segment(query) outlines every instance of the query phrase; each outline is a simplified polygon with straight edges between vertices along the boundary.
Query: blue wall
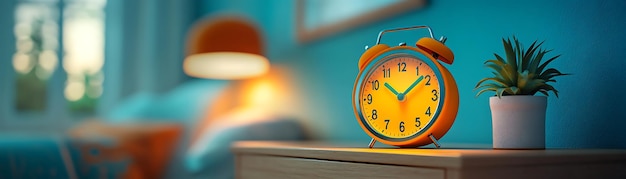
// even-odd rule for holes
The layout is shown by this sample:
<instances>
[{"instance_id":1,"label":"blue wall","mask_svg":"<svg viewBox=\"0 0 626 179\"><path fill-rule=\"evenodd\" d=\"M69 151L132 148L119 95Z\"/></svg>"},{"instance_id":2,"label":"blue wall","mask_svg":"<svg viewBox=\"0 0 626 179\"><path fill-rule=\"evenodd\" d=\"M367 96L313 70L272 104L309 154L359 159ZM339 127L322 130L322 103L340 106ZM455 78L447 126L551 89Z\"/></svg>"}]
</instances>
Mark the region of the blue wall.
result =
<instances>
[{"instance_id":1,"label":"blue wall","mask_svg":"<svg viewBox=\"0 0 626 179\"><path fill-rule=\"evenodd\" d=\"M626 1L601 2L580 0L566 0L544 1L538 0L505 2L497 0L462 1L450 0L431 0L426 7L388 19L363 26L306 44L299 44L295 37L295 4L291 1L271 1L239 0L218 2L206 0L202 3L202 11L208 14L228 12L246 16L258 22L266 37L268 55L273 63L286 65L292 68L303 104L301 109L293 109L302 113L300 117L309 122L319 138L343 141L347 140L366 144L369 139L356 122L351 105L351 92L358 69L356 64L364 46L373 44L379 30L383 29L415 25L430 25L436 36L444 35L448 37L447 45L454 51L456 57L455 64L448 67L457 80L461 101L458 115L455 124L441 142L460 143L491 143L491 125L487 94L476 98L473 88L477 81L489 75L490 71L483 66L484 61L493 57L492 53L502 53L501 38L515 35L527 46L534 40L545 40L544 47L555 50L550 55L563 54L551 66L575 75L558 78L554 86L560 91L560 98L549 96L546 130L547 147L615 147L626 148L626 130L621 129L626 126L626 106L623 102L626 98L626 78L621 75L622 68L626 66L626 46L622 45L626 38ZM400 42L412 43L424 34L416 33L388 38L386 42L393 44Z\"/></svg>"}]
</instances>

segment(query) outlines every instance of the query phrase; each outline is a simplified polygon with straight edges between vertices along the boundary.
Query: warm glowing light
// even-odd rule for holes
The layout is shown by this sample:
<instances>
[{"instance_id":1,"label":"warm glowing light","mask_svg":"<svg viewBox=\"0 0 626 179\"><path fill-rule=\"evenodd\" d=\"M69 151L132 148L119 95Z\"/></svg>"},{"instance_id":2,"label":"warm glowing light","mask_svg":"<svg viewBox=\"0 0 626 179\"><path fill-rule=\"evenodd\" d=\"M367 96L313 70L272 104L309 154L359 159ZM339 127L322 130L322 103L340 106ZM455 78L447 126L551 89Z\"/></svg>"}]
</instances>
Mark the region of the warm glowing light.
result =
<instances>
[{"instance_id":1,"label":"warm glowing light","mask_svg":"<svg viewBox=\"0 0 626 179\"><path fill-rule=\"evenodd\" d=\"M100 71L104 63L103 53L104 45L104 32L103 34L104 25L101 19L87 18L75 18L66 20L64 27L64 48L67 52L63 64L64 69L69 73L76 74L85 72L88 74L94 74Z\"/></svg>"},{"instance_id":2,"label":"warm glowing light","mask_svg":"<svg viewBox=\"0 0 626 179\"><path fill-rule=\"evenodd\" d=\"M55 52L51 50L44 50L39 56L39 65L45 70L51 72L56 68L58 60Z\"/></svg>"},{"instance_id":3,"label":"warm glowing light","mask_svg":"<svg viewBox=\"0 0 626 179\"><path fill-rule=\"evenodd\" d=\"M224 79L242 79L261 75L267 72L269 68L269 61L264 57L260 55L246 53L232 52L216 52L212 53L206 53L190 55L185 60L183 66L185 73L191 76L203 78Z\"/></svg>"},{"instance_id":4,"label":"warm glowing light","mask_svg":"<svg viewBox=\"0 0 626 179\"><path fill-rule=\"evenodd\" d=\"M28 55L23 53L16 53L13 58L13 64L14 68L18 73L25 74L31 71L34 66L34 63L33 63Z\"/></svg>"},{"instance_id":5,"label":"warm glowing light","mask_svg":"<svg viewBox=\"0 0 626 179\"><path fill-rule=\"evenodd\" d=\"M265 106L269 107L275 105L272 103L279 101L279 99L277 99L278 95L276 95L277 90L275 89L275 85L273 84L268 80L261 80L252 86L247 97L249 105L256 106Z\"/></svg>"},{"instance_id":6,"label":"warm glowing light","mask_svg":"<svg viewBox=\"0 0 626 179\"><path fill-rule=\"evenodd\" d=\"M45 50L39 54L39 67L35 69L35 73L39 79L48 79L54 70L57 66L57 61L58 61L56 52L55 52L51 50Z\"/></svg>"},{"instance_id":7,"label":"warm glowing light","mask_svg":"<svg viewBox=\"0 0 626 179\"><path fill-rule=\"evenodd\" d=\"M80 99L84 96L85 92L85 84L81 82L68 80L64 93L67 100L68 99L70 101L76 101Z\"/></svg>"},{"instance_id":8,"label":"warm glowing light","mask_svg":"<svg viewBox=\"0 0 626 179\"><path fill-rule=\"evenodd\" d=\"M289 115L299 114L297 110L301 102L299 97L293 92L299 91L293 87L293 79L291 79L292 73L285 68L278 65L273 65L271 69L267 74L255 79L247 81L241 87L241 93L242 97L240 100L240 105L252 108L256 108L276 114Z\"/></svg>"}]
</instances>

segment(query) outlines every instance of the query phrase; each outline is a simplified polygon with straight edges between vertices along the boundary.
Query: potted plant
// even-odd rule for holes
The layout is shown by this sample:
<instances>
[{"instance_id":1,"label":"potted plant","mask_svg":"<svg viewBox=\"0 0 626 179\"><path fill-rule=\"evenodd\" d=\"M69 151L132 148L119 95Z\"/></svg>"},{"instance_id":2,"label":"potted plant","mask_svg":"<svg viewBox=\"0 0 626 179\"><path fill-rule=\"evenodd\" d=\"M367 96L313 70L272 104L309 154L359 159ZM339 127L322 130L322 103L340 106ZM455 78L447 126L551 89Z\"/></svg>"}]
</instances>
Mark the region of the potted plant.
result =
<instances>
[{"instance_id":1,"label":"potted plant","mask_svg":"<svg viewBox=\"0 0 626 179\"><path fill-rule=\"evenodd\" d=\"M558 97L558 92L549 82L556 82L555 77L560 76L567 75L554 68L547 68L547 65L559 57L560 55L554 56L543 62L544 56L552 50L545 50L541 48L542 42L535 41L526 49L520 44L517 38L513 37L513 42L509 39L502 39L505 53L504 57L494 53L495 59L486 60L485 64L488 68L492 69L494 76L482 79L476 85L475 90L479 90L476 96L489 91L494 92L495 96L489 98L492 117L493 141L493 147L497 149L545 149L545 120L548 92L552 92ZM538 93L544 94L546 96L534 96Z\"/></svg>"}]
</instances>

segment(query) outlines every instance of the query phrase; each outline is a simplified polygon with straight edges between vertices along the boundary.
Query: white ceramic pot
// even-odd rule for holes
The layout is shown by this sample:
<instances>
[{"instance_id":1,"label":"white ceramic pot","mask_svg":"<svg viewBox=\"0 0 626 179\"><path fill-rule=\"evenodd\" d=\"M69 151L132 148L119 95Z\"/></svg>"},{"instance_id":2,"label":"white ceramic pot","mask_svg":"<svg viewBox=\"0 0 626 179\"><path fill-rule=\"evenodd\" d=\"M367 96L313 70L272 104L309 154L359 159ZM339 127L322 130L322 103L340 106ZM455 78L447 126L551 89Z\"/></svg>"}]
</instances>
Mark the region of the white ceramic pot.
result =
<instances>
[{"instance_id":1,"label":"white ceramic pot","mask_svg":"<svg viewBox=\"0 0 626 179\"><path fill-rule=\"evenodd\" d=\"M499 98L496 96L490 98L490 105L492 116L493 142L493 148L498 149L545 149L545 121L547 102L547 97L541 96L519 95L521 96L503 96Z\"/></svg>"}]
</instances>

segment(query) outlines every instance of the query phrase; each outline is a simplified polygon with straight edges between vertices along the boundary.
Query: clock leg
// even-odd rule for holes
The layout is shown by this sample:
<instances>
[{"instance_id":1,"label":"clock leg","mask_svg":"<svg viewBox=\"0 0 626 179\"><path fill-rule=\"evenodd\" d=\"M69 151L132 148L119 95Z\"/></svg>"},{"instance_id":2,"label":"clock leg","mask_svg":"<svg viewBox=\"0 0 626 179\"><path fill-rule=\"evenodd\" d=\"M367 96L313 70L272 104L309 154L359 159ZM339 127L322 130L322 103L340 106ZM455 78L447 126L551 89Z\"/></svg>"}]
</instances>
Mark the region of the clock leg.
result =
<instances>
[{"instance_id":1,"label":"clock leg","mask_svg":"<svg viewBox=\"0 0 626 179\"><path fill-rule=\"evenodd\" d=\"M368 147L371 148L373 148L376 142L376 141L373 137L372 140L370 142Z\"/></svg>"},{"instance_id":2,"label":"clock leg","mask_svg":"<svg viewBox=\"0 0 626 179\"><path fill-rule=\"evenodd\" d=\"M440 145L437 139L431 134L430 133L429 137L432 141L436 148L440 148Z\"/></svg>"}]
</instances>

